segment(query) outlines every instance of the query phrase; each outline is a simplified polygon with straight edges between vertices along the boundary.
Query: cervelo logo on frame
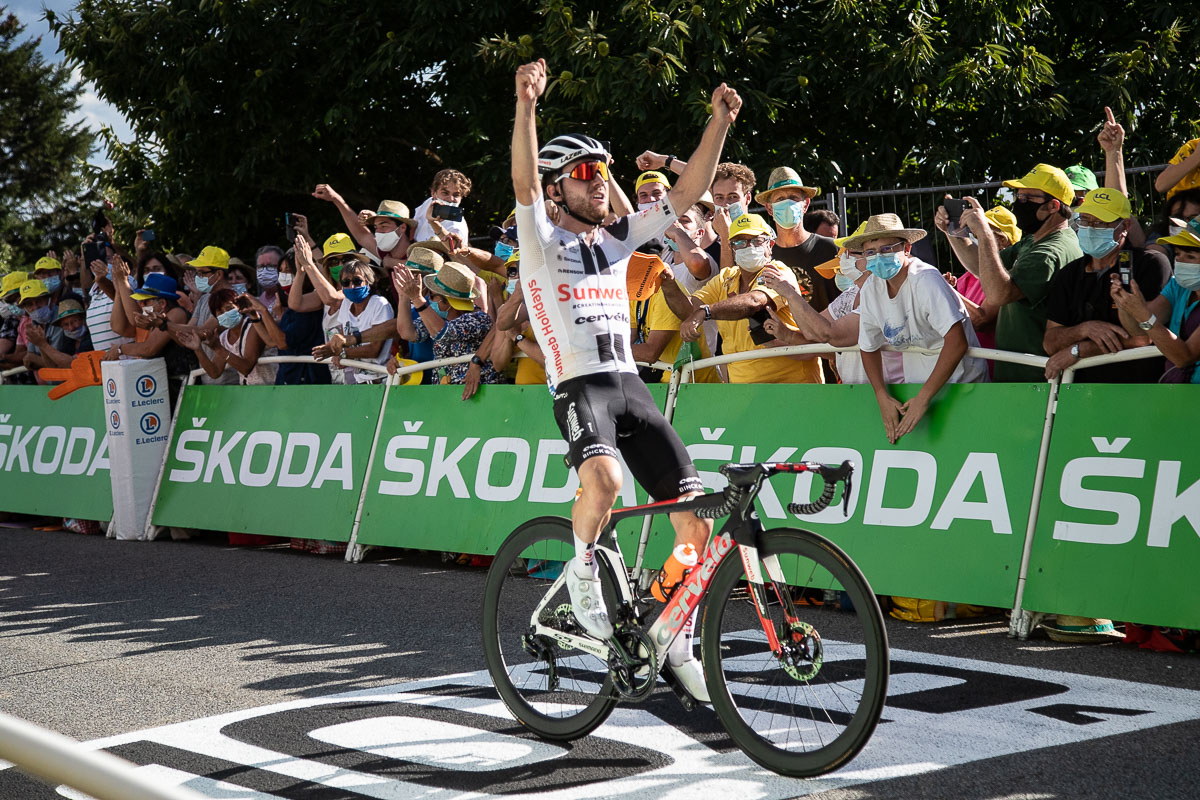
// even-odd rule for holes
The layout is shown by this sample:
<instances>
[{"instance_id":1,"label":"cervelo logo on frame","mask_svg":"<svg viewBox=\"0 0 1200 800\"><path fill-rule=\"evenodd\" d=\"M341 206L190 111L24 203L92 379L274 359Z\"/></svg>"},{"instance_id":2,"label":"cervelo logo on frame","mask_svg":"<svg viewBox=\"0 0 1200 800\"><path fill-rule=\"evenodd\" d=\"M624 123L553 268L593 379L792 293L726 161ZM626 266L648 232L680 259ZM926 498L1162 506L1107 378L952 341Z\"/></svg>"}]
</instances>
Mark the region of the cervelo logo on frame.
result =
<instances>
[{"instance_id":1,"label":"cervelo logo on frame","mask_svg":"<svg viewBox=\"0 0 1200 800\"><path fill-rule=\"evenodd\" d=\"M0 415L0 468L5 472L31 473L41 475L78 476L93 476L97 471L109 469L107 436L89 427L42 426L38 425L28 426L8 424L12 415Z\"/></svg>"},{"instance_id":2,"label":"cervelo logo on frame","mask_svg":"<svg viewBox=\"0 0 1200 800\"><path fill-rule=\"evenodd\" d=\"M158 415L152 412L148 412L142 416L139 425L140 428L143 433L150 436L157 434L161 427L161 421Z\"/></svg>"},{"instance_id":3,"label":"cervelo logo on frame","mask_svg":"<svg viewBox=\"0 0 1200 800\"><path fill-rule=\"evenodd\" d=\"M140 397L147 398L151 397L157 391L157 383L155 378L150 375L139 376L135 384L135 390Z\"/></svg>"},{"instance_id":4,"label":"cervelo logo on frame","mask_svg":"<svg viewBox=\"0 0 1200 800\"><path fill-rule=\"evenodd\" d=\"M116 383L114 379L111 378L106 381L106 390L109 397L115 397L117 392L117 388Z\"/></svg>"}]
</instances>

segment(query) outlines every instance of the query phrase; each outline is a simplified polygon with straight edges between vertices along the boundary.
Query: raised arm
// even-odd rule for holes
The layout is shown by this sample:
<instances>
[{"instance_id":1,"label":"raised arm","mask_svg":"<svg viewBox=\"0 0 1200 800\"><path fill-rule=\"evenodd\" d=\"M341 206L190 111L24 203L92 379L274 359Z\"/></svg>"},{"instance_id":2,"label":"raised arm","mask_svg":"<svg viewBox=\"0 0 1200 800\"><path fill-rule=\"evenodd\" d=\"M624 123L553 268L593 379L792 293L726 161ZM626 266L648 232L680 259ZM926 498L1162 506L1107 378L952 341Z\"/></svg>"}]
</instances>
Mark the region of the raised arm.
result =
<instances>
[{"instance_id":1,"label":"raised arm","mask_svg":"<svg viewBox=\"0 0 1200 800\"><path fill-rule=\"evenodd\" d=\"M512 178L515 197L519 205L530 206L542 196L537 167L537 142L535 118L537 100L546 89L546 65L544 59L520 66L516 74L516 87L517 101L512 143Z\"/></svg>"},{"instance_id":2,"label":"raised arm","mask_svg":"<svg viewBox=\"0 0 1200 800\"><path fill-rule=\"evenodd\" d=\"M723 83L714 90L712 97L713 114L703 133L700 143L680 177L668 194L673 209L689 209L711 186L729 128L736 119L743 103L735 90Z\"/></svg>"},{"instance_id":3,"label":"raised arm","mask_svg":"<svg viewBox=\"0 0 1200 800\"><path fill-rule=\"evenodd\" d=\"M317 267L312 257L312 252L306 241L298 237L295 244L295 252L297 268L305 270L323 304L329 305L336 301L344 299L340 289L335 288L332 284Z\"/></svg>"},{"instance_id":4,"label":"raised arm","mask_svg":"<svg viewBox=\"0 0 1200 800\"><path fill-rule=\"evenodd\" d=\"M1166 193L1191 172L1200 168L1200 146L1197 146L1191 153L1178 164L1169 164L1158 176L1155 181L1155 188L1160 192Z\"/></svg>"},{"instance_id":5,"label":"raised arm","mask_svg":"<svg viewBox=\"0 0 1200 800\"><path fill-rule=\"evenodd\" d=\"M316 198L332 203L338 211L347 229L359 245L377 256L378 254L374 236L356 212L354 212L342 197L329 184L318 184L312 194Z\"/></svg>"},{"instance_id":6,"label":"raised arm","mask_svg":"<svg viewBox=\"0 0 1200 800\"><path fill-rule=\"evenodd\" d=\"M962 222L978 239L978 276L988 299L1000 306L1022 299L1024 295L1021 289L1013 280L1001 261L999 251L990 233L989 224L981 206L974 197L966 197L967 206L962 213Z\"/></svg>"}]
</instances>

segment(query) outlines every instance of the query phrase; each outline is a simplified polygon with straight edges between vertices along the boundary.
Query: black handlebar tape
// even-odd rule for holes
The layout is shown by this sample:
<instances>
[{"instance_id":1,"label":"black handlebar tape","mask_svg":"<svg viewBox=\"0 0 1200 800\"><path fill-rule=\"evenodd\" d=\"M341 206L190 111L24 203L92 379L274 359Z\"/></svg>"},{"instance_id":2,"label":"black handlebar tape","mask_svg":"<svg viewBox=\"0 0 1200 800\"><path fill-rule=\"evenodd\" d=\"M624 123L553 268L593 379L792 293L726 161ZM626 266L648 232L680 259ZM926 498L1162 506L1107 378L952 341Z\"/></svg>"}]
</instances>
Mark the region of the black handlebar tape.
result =
<instances>
[{"instance_id":1,"label":"black handlebar tape","mask_svg":"<svg viewBox=\"0 0 1200 800\"><path fill-rule=\"evenodd\" d=\"M828 507L833 497L836 487L836 482L826 482L824 490L822 494L815 502L802 504L796 503L789 504L787 508L789 513L800 515L809 515L818 513Z\"/></svg>"},{"instance_id":2,"label":"black handlebar tape","mask_svg":"<svg viewBox=\"0 0 1200 800\"><path fill-rule=\"evenodd\" d=\"M716 519L728 515L736 508L741 496L741 492L730 486L725 489L724 493L725 499L720 505L706 508L698 508L693 512L698 518L705 519Z\"/></svg>"}]
</instances>

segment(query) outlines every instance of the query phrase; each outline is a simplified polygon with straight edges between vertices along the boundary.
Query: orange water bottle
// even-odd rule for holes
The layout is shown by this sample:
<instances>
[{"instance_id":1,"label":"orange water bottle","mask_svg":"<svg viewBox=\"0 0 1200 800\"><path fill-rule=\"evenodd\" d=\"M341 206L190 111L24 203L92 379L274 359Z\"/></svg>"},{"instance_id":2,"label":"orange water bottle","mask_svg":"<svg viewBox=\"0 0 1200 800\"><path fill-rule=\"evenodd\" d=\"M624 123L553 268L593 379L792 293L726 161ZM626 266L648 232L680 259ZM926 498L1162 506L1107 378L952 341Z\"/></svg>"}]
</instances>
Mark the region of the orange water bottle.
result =
<instances>
[{"instance_id":1,"label":"orange water bottle","mask_svg":"<svg viewBox=\"0 0 1200 800\"><path fill-rule=\"evenodd\" d=\"M651 592L654 598L662 602L666 602L671 592L689 570L698 563L698 554L695 547L691 543L687 543L676 546L661 570L657 579L651 586Z\"/></svg>"}]
</instances>

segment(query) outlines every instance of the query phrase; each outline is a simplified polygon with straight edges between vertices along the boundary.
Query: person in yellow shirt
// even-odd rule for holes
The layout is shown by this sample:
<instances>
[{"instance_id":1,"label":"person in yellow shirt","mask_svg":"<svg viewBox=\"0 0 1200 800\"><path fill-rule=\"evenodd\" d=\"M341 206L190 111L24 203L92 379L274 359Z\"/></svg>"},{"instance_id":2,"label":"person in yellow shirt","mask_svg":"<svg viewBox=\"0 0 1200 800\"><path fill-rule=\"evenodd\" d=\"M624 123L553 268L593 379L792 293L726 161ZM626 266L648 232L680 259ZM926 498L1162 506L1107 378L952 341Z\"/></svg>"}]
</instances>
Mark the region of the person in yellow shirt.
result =
<instances>
[{"instance_id":1,"label":"person in yellow shirt","mask_svg":"<svg viewBox=\"0 0 1200 800\"><path fill-rule=\"evenodd\" d=\"M716 319L724 353L729 354L771 349L774 338L763 329L762 323L769 319L768 309L773 309L786 326L796 328L786 300L762 283L762 274L769 269L794 285L794 273L784 265L770 258L775 233L758 214L743 214L731 223L729 237L737 266L725 268L691 296L685 295L668 269L663 272L662 292L670 310L682 320L679 330L681 339L686 342L695 341L704 320ZM733 362L728 365L730 383L822 383L823 379L818 361L813 358L805 360L784 356Z\"/></svg>"},{"instance_id":2,"label":"person in yellow shirt","mask_svg":"<svg viewBox=\"0 0 1200 800\"><path fill-rule=\"evenodd\" d=\"M679 336L680 319L671 311L660 287L656 287L650 296L642 300L630 299L631 319L634 324L634 336L631 347L634 358L637 362L652 363L662 361L673 364L679 359L680 350L686 345ZM722 382L715 367L708 367L693 372L690 381L696 383L713 383ZM696 360L712 357L704 336L700 336L697 340L686 344L692 351L692 357ZM663 370L661 378L662 383L670 383L672 370Z\"/></svg>"}]
</instances>

